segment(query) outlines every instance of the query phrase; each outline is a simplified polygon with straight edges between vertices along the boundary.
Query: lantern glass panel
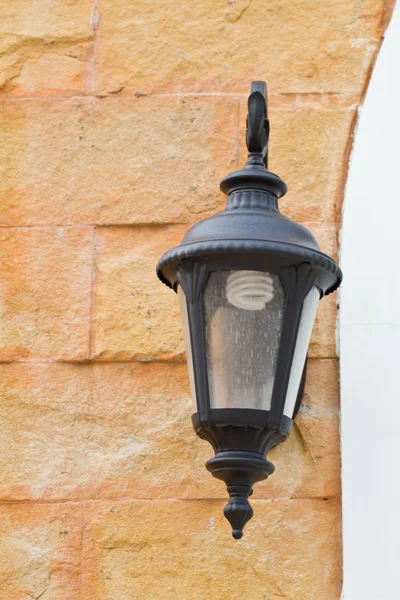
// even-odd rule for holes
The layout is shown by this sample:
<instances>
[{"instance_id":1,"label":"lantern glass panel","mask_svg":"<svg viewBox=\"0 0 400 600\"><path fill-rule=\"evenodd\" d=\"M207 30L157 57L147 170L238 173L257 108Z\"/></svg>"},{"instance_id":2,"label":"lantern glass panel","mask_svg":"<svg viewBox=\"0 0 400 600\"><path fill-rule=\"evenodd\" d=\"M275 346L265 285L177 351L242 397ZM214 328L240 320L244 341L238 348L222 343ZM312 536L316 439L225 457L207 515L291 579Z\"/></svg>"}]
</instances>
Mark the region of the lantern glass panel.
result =
<instances>
[{"instance_id":1,"label":"lantern glass panel","mask_svg":"<svg viewBox=\"0 0 400 600\"><path fill-rule=\"evenodd\" d=\"M264 410L270 410L272 393L282 326L284 303L284 294L278 275L257 271L218 271L210 274L204 293L207 362L211 408L246 408Z\"/></svg>"},{"instance_id":2,"label":"lantern glass panel","mask_svg":"<svg viewBox=\"0 0 400 600\"><path fill-rule=\"evenodd\" d=\"M307 353L308 347L310 342L312 330L320 297L320 291L314 286L305 299L303 305L296 344L288 386L285 403L284 414L292 419L298 393Z\"/></svg>"},{"instance_id":3,"label":"lantern glass panel","mask_svg":"<svg viewBox=\"0 0 400 600\"><path fill-rule=\"evenodd\" d=\"M190 388L194 410L194 412L197 412L196 394L193 363L189 324L188 320L187 299L180 285L178 288L178 295L181 318L184 342L186 352L187 364L189 375Z\"/></svg>"}]
</instances>

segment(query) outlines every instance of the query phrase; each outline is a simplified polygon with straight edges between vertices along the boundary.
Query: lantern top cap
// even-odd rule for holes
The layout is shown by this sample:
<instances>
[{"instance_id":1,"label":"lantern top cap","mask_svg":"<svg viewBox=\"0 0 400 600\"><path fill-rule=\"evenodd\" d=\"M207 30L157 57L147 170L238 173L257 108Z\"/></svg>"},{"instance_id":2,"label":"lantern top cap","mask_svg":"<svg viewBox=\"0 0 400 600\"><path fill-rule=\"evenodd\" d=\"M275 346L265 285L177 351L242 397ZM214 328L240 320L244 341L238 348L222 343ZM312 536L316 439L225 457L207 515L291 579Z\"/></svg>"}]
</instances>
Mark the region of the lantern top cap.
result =
<instances>
[{"instance_id":1,"label":"lantern top cap","mask_svg":"<svg viewBox=\"0 0 400 600\"><path fill-rule=\"evenodd\" d=\"M157 273L162 282L176 289L177 273L180 264L186 260L212 261L223 256L227 266L232 256L243 256L248 263L254 257L261 258L263 269L267 270L271 260L295 264L306 262L313 266L318 275L317 284L323 294L327 294L333 291L340 285L342 277L341 270L332 258L321 252L317 242L310 231L281 214L278 207L278 199L286 193L287 187L281 178L268 170L268 147L270 130L268 117L267 90L265 82L255 80L251 86L251 90L248 101L248 113L246 123L246 142L248 150L248 159L243 169L231 173L222 180L220 186L222 191L228 196L225 210L192 226L179 246L166 252L157 264Z\"/></svg>"}]
</instances>

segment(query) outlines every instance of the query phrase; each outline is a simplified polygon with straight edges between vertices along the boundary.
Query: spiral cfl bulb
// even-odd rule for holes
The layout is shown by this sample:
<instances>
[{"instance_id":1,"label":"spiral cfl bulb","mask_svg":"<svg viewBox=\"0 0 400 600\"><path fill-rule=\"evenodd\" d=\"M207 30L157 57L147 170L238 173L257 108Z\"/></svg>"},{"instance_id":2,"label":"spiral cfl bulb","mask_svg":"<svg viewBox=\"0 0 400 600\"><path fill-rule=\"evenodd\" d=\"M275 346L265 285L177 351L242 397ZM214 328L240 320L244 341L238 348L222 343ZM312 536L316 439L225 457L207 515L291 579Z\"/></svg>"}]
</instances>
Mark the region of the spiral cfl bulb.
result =
<instances>
[{"instance_id":1,"label":"spiral cfl bulb","mask_svg":"<svg viewBox=\"0 0 400 600\"><path fill-rule=\"evenodd\" d=\"M226 295L229 303L238 308L253 311L263 310L266 304L270 302L274 296L274 283L272 277L267 273L256 271L243 271L236 271L230 274L227 279Z\"/></svg>"}]
</instances>

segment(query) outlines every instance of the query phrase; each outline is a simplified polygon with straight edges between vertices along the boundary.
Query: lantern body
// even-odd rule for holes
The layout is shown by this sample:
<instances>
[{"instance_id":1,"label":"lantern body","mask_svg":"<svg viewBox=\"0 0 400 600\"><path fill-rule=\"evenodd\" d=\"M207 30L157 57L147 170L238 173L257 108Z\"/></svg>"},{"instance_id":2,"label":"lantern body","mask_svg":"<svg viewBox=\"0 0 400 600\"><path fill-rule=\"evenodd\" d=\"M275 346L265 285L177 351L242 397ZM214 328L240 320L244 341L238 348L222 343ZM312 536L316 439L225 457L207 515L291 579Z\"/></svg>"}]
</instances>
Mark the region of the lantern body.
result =
<instances>
[{"instance_id":1,"label":"lantern body","mask_svg":"<svg viewBox=\"0 0 400 600\"><path fill-rule=\"evenodd\" d=\"M307 352L319 299L337 288L341 280L341 272L333 260L321 252L315 239L308 230L283 216L278 210L278 199L286 193L286 186L280 178L266 169L266 145L269 130L266 117L266 98L261 92L262 86L256 81L250 94L247 136L249 159L244 169L231 174L221 182L221 190L228 195L226 210L193 226L178 247L168 251L159 262L156 272L162 281L178 292L194 410L192 420L196 433L212 445L216 455L205 465L212 474L226 483L230 498L224 512L232 527L234 538L240 538L245 524L253 515L248 501L254 483L268 477L275 469L265 456L273 446L285 440L290 433L302 393Z\"/></svg>"},{"instance_id":2,"label":"lantern body","mask_svg":"<svg viewBox=\"0 0 400 600\"><path fill-rule=\"evenodd\" d=\"M270 411L271 407L277 361L281 338L285 301L285 295L278 275L259 272L269 278L272 285L271 296L263 306L258 308L250 306L236 306L229 301L227 287L227 283L232 275L246 273L246 271L217 271L211 273L205 287L202 300L205 332L204 344L206 355L209 409L250 409ZM298 333L286 393L283 415L292 418L299 392L310 339L321 291L313 286L302 304ZM187 302L182 286L178 286L178 293L191 391L194 411L198 411L192 351L191 334L189 326ZM255 290L250 274L250 292ZM193 332L193 336L201 336L202 332Z\"/></svg>"}]
</instances>

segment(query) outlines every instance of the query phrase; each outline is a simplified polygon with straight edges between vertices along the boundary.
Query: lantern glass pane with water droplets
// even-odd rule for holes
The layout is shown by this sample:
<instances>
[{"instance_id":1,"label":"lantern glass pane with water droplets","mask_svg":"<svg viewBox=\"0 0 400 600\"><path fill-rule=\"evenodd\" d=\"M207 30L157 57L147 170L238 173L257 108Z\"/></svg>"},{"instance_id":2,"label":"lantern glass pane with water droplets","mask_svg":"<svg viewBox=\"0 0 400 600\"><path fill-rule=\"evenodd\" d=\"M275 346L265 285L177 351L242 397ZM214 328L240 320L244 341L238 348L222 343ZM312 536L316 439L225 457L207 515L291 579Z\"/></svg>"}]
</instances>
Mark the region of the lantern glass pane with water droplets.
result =
<instances>
[{"instance_id":1,"label":"lantern glass pane with water droplets","mask_svg":"<svg viewBox=\"0 0 400 600\"><path fill-rule=\"evenodd\" d=\"M205 288L204 297L207 365L211 408L246 408L262 410L270 410L283 317L284 295L280 281L277 275L259 271L220 271L211 273Z\"/></svg>"}]
</instances>

